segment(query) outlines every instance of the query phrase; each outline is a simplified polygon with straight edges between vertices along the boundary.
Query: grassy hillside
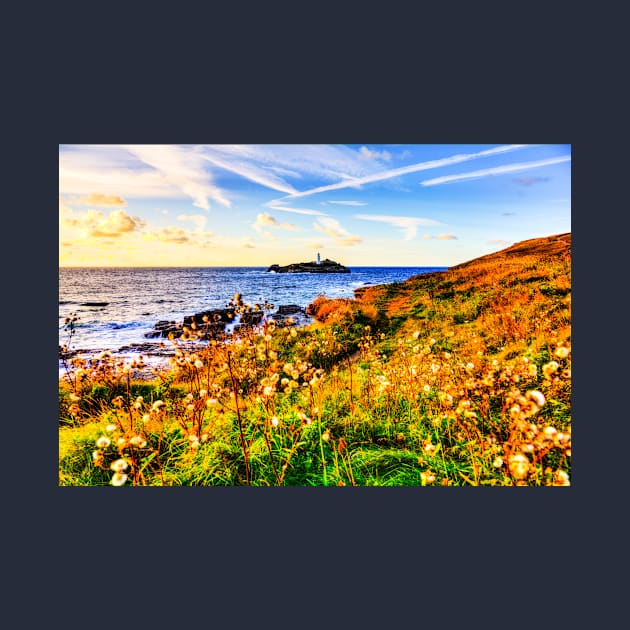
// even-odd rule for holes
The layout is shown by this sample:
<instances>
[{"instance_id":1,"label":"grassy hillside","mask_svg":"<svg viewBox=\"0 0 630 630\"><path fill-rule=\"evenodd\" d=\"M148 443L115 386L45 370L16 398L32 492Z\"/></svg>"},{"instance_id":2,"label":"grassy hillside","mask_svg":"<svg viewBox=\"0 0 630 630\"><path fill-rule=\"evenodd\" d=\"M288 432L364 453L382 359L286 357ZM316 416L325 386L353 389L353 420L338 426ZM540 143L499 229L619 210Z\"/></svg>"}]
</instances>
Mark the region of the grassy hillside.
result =
<instances>
[{"instance_id":1,"label":"grassy hillside","mask_svg":"<svg viewBox=\"0 0 630 630\"><path fill-rule=\"evenodd\" d=\"M417 276L405 282L358 289L356 300L317 298L309 309L317 322L307 328L277 327L270 321L261 333L244 329L236 342L195 343L196 329L181 340L171 340L177 351L171 370L156 374L153 383L134 383L131 367L107 355L93 364L75 363L60 388L60 485L569 485L571 445L571 234L525 241L442 272Z\"/></svg>"}]
</instances>

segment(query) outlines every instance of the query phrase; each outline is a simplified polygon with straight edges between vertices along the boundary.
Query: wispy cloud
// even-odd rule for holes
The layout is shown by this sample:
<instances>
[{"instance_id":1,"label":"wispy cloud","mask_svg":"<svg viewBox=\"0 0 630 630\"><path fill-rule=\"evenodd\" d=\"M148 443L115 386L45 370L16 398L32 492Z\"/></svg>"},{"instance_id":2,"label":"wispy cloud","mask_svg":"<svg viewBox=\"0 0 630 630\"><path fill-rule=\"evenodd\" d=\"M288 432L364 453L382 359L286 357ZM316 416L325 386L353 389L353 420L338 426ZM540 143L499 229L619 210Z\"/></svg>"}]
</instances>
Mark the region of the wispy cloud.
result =
<instances>
[{"instance_id":1,"label":"wispy cloud","mask_svg":"<svg viewBox=\"0 0 630 630\"><path fill-rule=\"evenodd\" d=\"M471 160L504 153L527 147L532 145L505 145L482 151L476 153L464 154L459 154L445 158L437 159L375 173L361 177L352 177L336 183L318 187L292 194L281 199L301 197L332 190L337 190L352 187L359 187L364 184L385 180L415 172L432 169L464 162Z\"/></svg>"},{"instance_id":2,"label":"wispy cloud","mask_svg":"<svg viewBox=\"0 0 630 630\"><path fill-rule=\"evenodd\" d=\"M411 240L416 236L418 226L429 226L442 225L437 221L429 219L417 217L382 215L377 215L355 214L354 217L363 220L382 222L387 223L404 231L404 240Z\"/></svg>"},{"instance_id":3,"label":"wispy cloud","mask_svg":"<svg viewBox=\"0 0 630 630\"><path fill-rule=\"evenodd\" d=\"M78 203L85 205L100 206L125 206L127 203L124 198L118 195L108 195L97 193L93 193L78 200Z\"/></svg>"},{"instance_id":4,"label":"wispy cloud","mask_svg":"<svg viewBox=\"0 0 630 630\"><path fill-rule=\"evenodd\" d=\"M341 246L351 246L362 242L363 240L360 236L351 234L342 226L338 220L328 217L322 217L313 224L314 229L319 232L327 235L331 237L335 240L335 243Z\"/></svg>"},{"instance_id":5,"label":"wispy cloud","mask_svg":"<svg viewBox=\"0 0 630 630\"><path fill-rule=\"evenodd\" d=\"M440 240L457 240L458 237L452 234L449 234L446 233L442 234L434 235L424 234L422 238L426 240L433 240L431 239Z\"/></svg>"},{"instance_id":6,"label":"wispy cloud","mask_svg":"<svg viewBox=\"0 0 630 630\"><path fill-rule=\"evenodd\" d=\"M278 222L276 218L267 213L259 213L256 220L252 225L258 232L266 236L271 236L271 233L267 232L264 228L281 229L291 231L296 231L300 229L297 225L285 222Z\"/></svg>"},{"instance_id":7,"label":"wispy cloud","mask_svg":"<svg viewBox=\"0 0 630 630\"><path fill-rule=\"evenodd\" d=\"M519 185L526 186L530 186L536 183L542 183L550 181L551 177L540 177L531 176L527 177L514 178L512 181Z\"/></svg>"},{"instance_id":8,"label":"wispy cloud","mask_svg":"<svg viewBox=\"0 0 630 630\"><path fill-rule=\"evenodd\" d=\"M342 201L328 200L327 202L323 202L323 203L327 203L340 205L351 206L363 206L368 205L367 202L355 201L354 200Z\"/></svg>"},{"instance_id":9,"label":"wispy cloud","mask_svg":"<svg viewBox=\"0 0 630 630\"><path fill-rule=\"evenodd\" d=\"M59 157L59 192L68 195L84 195L86 199L98 191L98 195L136 199L141 198L190 198L195 206L208 210L211 200L229 207L230 202L221 189L214 185L206 163L199 155L198 148L187 146L155 145L79 145L61 147Z\"/></svg>"},{"instance_id":10,"label":"wispy cloud","mask_svg":"<svg viewBox=\"0 0 630 630\"><path fill-rule=\"evenodd\" d=\"M201 145L200 151L204 158L216 166L240 175L264 186L290 194L298 193L294 186L286 178L301 179L306 176L314 176L329 181L365 176L382 168L377 158L367 159L360 152L343 145Z\"/></svg>"},{"instance_id":11,"label":"wispy cloud","mask_svg":"<svg viewBox=\"0 0 630 630\"><path fill-rule=\"evenodd\" d=\"M202 232L206 224L206 216L202 215L182 215L177 215L177 219L181 221L189 221L195 224L197 231Z\"/></svg>"},{"instance_id":12,"label":"wispy cloud","mask_svg":"<svg viewBox=\"0 0 630 630\"><path fill-rule=\"evenodd\" d=\"M381 151L371 150L366 146L362 146L359 150L359 155L366 159L379 159L385 161L391 161L392 157L391 153L385 150Z\"/></svg>"},{"instance_id":13,"label":"wispy cloud","mask_svg":"<svg viewBox=\"0 0 630 630\"><path fill-rule=\"evenodd\" d=\"M474 179L498 175L547 166L566 162L571 160L571 156L560 156L562 157L551 158L532 162L516 163L460 174L449 175L427 180L420 182L422 186L430 186L470 179Z\"/></svg>"},{"instance_id":14,"label":"wispy cloud","mask_svg":"<svg viewBox=\"0 0 630 630\"><path fill-rule=\"evenodd\" d=\"M157 241L165 243L184 244L205 246L209 243L209 239L216 235L211 232L194 232L178 227L172 226L168 226L157 230L153 230L146 233L143 237L145 241Z\"/></svg>"},{"instance_id":15,"label":"wispy cloud","mask_svg":"<svg viewBox=\"0 0 630 630\"><path fill-rule=\"evenodd\" d=\"M210 206L208 198L224 206L230 207L231 203L220 188L212 184L211 175L203 168L204 162L201 152L193 147L183 147L171 145L126 145L127 150L143 162L156 169L164 180L178 189L187 196L193 199L193 205L209 211Z\"/></svg>"},{"instance_id":16,"label":"wispy cloud","mask_svg":"<svg viewBox=\"0 0 630 630\"><path fill-rule=\"evenodd\" d=\"M276 176L275 173L291 174L296 177L297 173L276 167L262 168L255 163L232 159L224 157L212 152L207 147L201 157L215 166L238 175L253 182L274 190L291 194L297 192L295 188L281 178Z\"/></svg>"},{"instance_id":17,"label":"wispy cloud","mask_svg":"<svg viewBox=\"0 0 630 630\"><path fill-rule=\"evenodd\" d=\"M310 209L302 208L294 208L286 206L271 202L263 205L273 210L278 211L299 214L303 215L320 216L329 216L325 213L320 211Z\"/></svg>"}]
</instances>

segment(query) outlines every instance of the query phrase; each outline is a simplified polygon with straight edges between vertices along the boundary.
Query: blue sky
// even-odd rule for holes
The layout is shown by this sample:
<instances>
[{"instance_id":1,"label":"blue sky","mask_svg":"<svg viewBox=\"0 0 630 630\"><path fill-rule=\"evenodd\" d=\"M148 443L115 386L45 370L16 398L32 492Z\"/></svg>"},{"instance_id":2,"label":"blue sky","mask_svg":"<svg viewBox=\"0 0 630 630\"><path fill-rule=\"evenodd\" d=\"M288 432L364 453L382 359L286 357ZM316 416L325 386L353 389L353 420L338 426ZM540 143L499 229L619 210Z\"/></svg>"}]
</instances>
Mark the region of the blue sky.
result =
<instances>
[{"instance_id":1,"label":"blue sky","mask_svg":"<svg viewBox=\"0 0 630 630\"><path fill-rule=\"evenodd\" d=\"M59 266L264 266L316 259L316 253L349 266L450 266L496 251L522 240L571 231L571 145L466 144L422 145L398 144L268 145L59 145Z\"/></svg>"}]
</instances>

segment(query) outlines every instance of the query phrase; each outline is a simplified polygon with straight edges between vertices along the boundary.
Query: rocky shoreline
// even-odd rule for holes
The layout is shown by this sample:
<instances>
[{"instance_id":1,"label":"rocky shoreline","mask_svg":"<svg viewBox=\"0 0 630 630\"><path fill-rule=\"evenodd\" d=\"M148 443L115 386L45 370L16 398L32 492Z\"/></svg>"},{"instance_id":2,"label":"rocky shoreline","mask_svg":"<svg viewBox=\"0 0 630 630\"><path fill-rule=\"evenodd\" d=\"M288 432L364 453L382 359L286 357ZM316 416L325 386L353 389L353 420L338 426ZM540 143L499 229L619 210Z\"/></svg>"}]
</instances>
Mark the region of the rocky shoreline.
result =
<instances>
[{"instance_id":1,"label":"rocky shoreline","mask_svg":"<svg viewBox=\"0 0 630 630\"><path fill-rule=\"evenodd\" d=\"M188 331L195 329L197 339L208 340L236 331L240 328L259 325L265 316L263 309L253 309L237 314L234 307L207 310L184 317L183 321L163 320L156 322L153 329L144 334L144 338L157 340L130 344L118 348L115 354L138 354L148 357L167 358L174 355L174 347L158 340L172 338L180 339ZM281 327L289 325L304 326L313 321L304 308L296 304L279 305L275 312L265 317ZM98 355L102 350L76 349L68 350L59 346L59 361L77 356Z\"/></svg>"}]
</instances>

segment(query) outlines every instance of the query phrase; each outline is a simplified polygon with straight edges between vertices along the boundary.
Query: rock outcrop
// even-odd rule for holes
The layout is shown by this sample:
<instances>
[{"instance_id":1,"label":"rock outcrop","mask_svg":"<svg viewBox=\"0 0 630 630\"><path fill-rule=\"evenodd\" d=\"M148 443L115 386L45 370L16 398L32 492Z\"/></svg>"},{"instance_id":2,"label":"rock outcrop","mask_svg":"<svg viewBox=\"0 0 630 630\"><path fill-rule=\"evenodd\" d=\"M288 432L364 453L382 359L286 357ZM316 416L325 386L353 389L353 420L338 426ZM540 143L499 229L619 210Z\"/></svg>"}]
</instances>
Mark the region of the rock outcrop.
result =
<instances>
[{"instance_id":1,"label":"rock outcrop","mask_svg":"<svg viewBox=\"0 0 630 630\"><path fill-rule=\"evenodd\" d=\"M318 264L317 262L307 262L293 263L285 266L281 266L276 264L271 265L267 270L267 272L283 273L351 273L350 269L334 261L327 259L325 259Z\"/></svg>"},{"instance_id":2,"label":"rock outcrop","mask_svg":"<svg viewBox=\"0 0 630 630\"><path fill-rule=\"evenodd\" d=\"M196 331L197 338L206 339L211 339L226 331L226 325L235 323L234 330L249 326L256 326L262 322L264 315L263 310L251 310L243 312L237 316L234 308L229 307L222 309L212 309L184 317L183 322L164 320L159 321L154 325L154 329L144 334L145 338L151 339L158 338L167 338L171 335L175 338L180 338L184 333L186 329ZM275 313L267 316L275 321L277 325L281 326L294 324L299 325L309 324L311 320L303 307L293 305L280 305Z\"/></svg>"}]
</instances>

